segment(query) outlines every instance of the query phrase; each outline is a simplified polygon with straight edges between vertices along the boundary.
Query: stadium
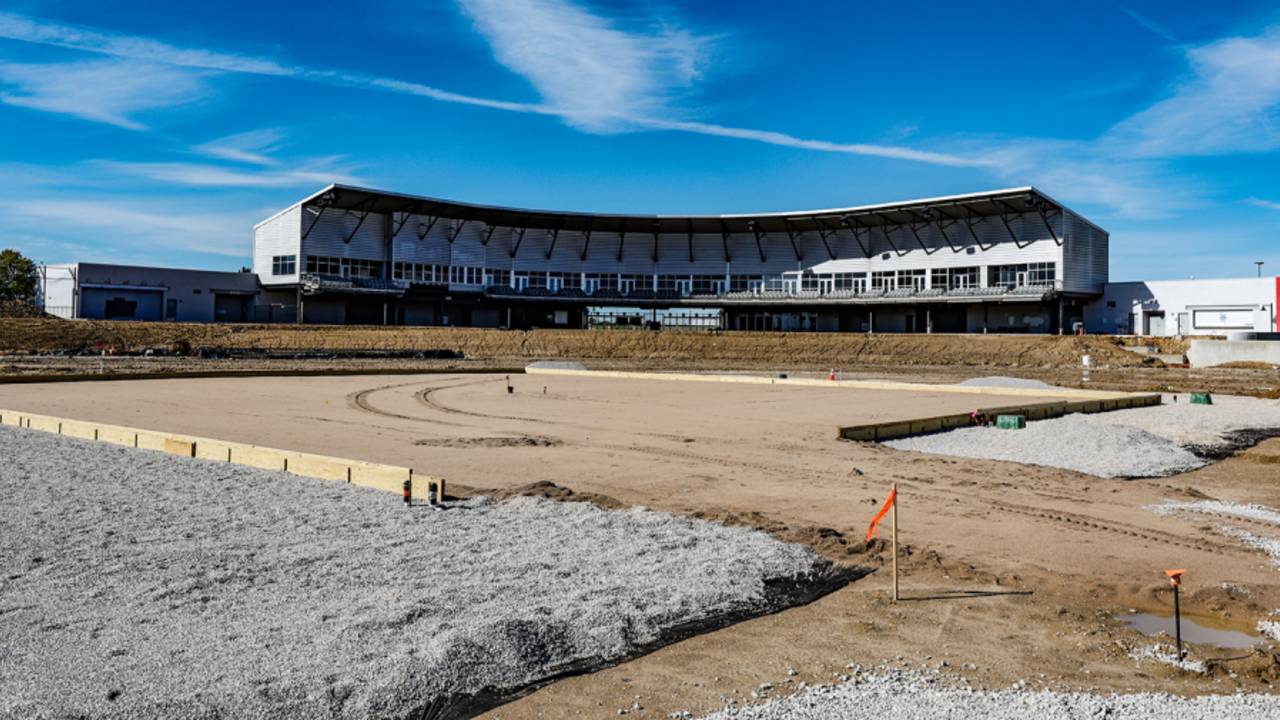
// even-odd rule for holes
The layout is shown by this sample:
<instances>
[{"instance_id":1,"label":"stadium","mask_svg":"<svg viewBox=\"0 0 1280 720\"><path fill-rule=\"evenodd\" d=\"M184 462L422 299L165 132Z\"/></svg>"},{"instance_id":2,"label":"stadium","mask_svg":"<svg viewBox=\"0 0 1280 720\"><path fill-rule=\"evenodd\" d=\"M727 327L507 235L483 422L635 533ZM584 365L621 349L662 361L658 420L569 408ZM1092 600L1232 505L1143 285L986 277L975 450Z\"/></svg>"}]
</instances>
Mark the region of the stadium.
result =
<instances>
[{"instance_id":1,"label":"stadium","mask_svg":"<svg viewBox=\"0 0 1280 720\"><path fill-rule=\"evenodd\" d=\"M253 269L272 303L287 307L292 292L305 323L427 325L524 328L613 324L692 324L735 330L804 330L852 332L1063 332L1082 320L1085 303L1101 295L1108 276L1108 233L1033 187L843 208L800 212L689 216L593 214L483 206L331 184L254 227Z\"/></svg>"}]
</instances>

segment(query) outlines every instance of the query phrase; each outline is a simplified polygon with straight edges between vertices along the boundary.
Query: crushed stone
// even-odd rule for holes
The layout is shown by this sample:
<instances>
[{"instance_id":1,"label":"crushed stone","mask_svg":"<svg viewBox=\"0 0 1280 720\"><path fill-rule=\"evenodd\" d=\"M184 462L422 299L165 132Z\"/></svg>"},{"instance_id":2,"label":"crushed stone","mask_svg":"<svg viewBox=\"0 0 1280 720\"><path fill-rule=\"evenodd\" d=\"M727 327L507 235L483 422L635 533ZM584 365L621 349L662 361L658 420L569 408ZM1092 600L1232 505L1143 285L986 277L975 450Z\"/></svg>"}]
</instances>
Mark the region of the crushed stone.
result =
<instances>
[{"instance_id":1,"label":"crushed stone","mask_svg":"<svg viewBox=\"0 0 1280 720\"><path fill-rule=\"evenodd\" d=\"M829 720L836 718L983 718L987 720L1024 720L1028 718L1110 718L1120 720L1146 720L1157 717L1184 720L1262 720L1280 716L1280 696L1244 693L1185 697L1162 693L1099 694L1082 692L1033 691L1024 689L976 690L963 686L949 686L936 677L908 672L884 670L870 673L858 673L847 682L833 685L815 685L788 697L769 700L758 704L729 707L707 716L705 720Z\"/></svg>"},{"instance_id":2,"label":"crushed stone","mask_svg":"<svg viewBox=\"0 0 1280 720\"><path fill-rule=\"evenodd\" d=\"M1158 515L1168 515L1184 512L1188 512L1251 519L1280 526L1280 511L1260 504L1245 504L1205 500L1201 501L1170 501L1147 508Z\"/></svg>"},{"instance_id":3,"label":"crushed stone","mask_svg":"<svg viewBox=\"0 0 1280 720\"><path fill-rule=\"evenodd\" d=\"M1253 549L1259 550L1266 554L1274 566L1280 567L1280 538L1261 536L1233 526L1223 526L1218 529L1224 534L1238 540L1244 545Z\"/></svg>"},{"instance_id":4,"label":"crushed stone","mask_svg":"<svg viewBox=\"0 0 1280 720\"><path fill-rule=\"evenodd\" d=\"M1192 405L1185 401L1173 404L1171 395L1163 405L1087 415L1079 414L1031 422L1023 430L1002 430L990 426L963 428L947 432L893 440L884 444L897 449L979 459L1002 460L1071 470L1105 478L1162 477L1192 470L1269 435L1280 434L1280 402L1253 398L1216 396L1213 405Z\"/></svg>"},{"instance_id":5,"label":"crushed stone","mask_svg":"<svg viewBox=\"0 0 1280 720\"><path fill-rule=\"evenodd\" d=\"M473 499L443 508L405 508L398 496L355 486L0 426L0 497L5 498L0 528L0 717L433 718L468 717L562 673L594 669L689 634L816 597L835 571L806 547L779 542L762 533L640 509L609 511L588 503L560 503L539 498Z\"/></svg>"}]
</instances>

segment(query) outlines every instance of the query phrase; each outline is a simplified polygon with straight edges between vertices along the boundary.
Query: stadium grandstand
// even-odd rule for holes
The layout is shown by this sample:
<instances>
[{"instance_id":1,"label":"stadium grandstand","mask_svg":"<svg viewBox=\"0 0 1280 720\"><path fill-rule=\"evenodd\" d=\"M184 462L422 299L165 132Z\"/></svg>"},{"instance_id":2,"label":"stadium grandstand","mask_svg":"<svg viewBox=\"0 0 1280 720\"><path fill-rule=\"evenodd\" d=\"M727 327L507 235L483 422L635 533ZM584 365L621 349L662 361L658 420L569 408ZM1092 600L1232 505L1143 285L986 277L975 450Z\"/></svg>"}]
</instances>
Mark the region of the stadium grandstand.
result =
<instances>
[{"instance_id":1,"label":"stadium grandstand","mask_svg":"<svg viewBox=\"0 0 1280 720\"><path fill-rule=\"evenodd\" d=\"M548 211L478 205L332 184L255 226L252 266L265 293L279 298L295 294L300 322L476 326L514 328L659 323L728 329L893 332L1062 332L1081 319L1086 302L1099 296L1108 278L1108 233L1033 187L828 210L721 215L627 215Z\"/></svg>"}]
</instances>

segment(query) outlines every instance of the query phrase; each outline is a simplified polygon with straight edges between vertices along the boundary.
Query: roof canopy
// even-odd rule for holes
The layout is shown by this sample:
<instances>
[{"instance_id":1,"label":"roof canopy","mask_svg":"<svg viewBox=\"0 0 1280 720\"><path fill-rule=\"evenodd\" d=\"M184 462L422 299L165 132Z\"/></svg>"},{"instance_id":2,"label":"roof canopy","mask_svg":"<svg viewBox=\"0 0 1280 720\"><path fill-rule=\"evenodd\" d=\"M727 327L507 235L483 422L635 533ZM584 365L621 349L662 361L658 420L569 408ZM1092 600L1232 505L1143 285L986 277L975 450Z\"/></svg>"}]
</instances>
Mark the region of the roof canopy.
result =
<instances>
[{"instance_id":1,"label":"roof canopy","mask_svg":"<svg viewBox=\"0 0 1280 720\"><path fill-rule=\"evenodd\" d=\"M593 232L658 233L709 233L792 232L808 230L832 230L844 227L859 228L926 223L932 221L963 220L1022 213L1045 214L1062 211L1062 206L1033 187L1025 187L969 194L845 208L775 213L714 215L632 215L568 212L480 205L395 193L344 185L332 185L300 202L303 207L337 209L365 213L402 212L485 223L491 226Z\"/></svg>"}]
</instances>

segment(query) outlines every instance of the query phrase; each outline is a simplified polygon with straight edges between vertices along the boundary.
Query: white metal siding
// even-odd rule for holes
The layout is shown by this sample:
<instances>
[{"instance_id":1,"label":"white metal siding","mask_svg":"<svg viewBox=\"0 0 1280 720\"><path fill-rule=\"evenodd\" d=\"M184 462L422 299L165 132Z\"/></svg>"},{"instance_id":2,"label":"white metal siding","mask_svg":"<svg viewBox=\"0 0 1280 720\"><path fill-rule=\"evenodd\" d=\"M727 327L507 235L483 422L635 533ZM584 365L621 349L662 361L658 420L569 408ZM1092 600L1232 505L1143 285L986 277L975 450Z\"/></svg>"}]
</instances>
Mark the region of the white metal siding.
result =
<instances>
[{"instance_id":1,"label":"white metal siding","mask_svg":"<svg viewBox=\"0 0 1280 720\"><path fill-rule=\"evenodd\" d=\"M1109 235L1071 211L1064 211L1065 235L1063 261L1063 289L1070 292L1102 293L1104 284L1109 280Z\"/></svg>"},{"instance_id":2,"label":"white metal siding","mask_svg":"<svg viewBox=\"0 0 1280 720\"><path fill-rule=\"evenodd\" d=\"M302 269L301 245L302 219L302 209L298 205L255 227L254 231L253 250L253 269L263 285L294 283L298 282L298 275L272 276L272 258L276 256L295 255L298 261L298 270Z\"/></svg>"}]
</instances>

